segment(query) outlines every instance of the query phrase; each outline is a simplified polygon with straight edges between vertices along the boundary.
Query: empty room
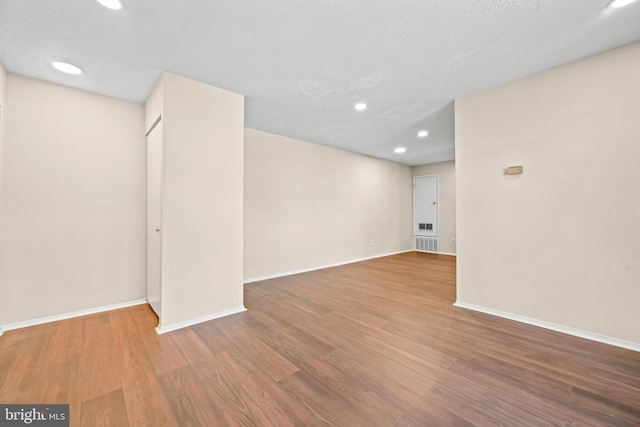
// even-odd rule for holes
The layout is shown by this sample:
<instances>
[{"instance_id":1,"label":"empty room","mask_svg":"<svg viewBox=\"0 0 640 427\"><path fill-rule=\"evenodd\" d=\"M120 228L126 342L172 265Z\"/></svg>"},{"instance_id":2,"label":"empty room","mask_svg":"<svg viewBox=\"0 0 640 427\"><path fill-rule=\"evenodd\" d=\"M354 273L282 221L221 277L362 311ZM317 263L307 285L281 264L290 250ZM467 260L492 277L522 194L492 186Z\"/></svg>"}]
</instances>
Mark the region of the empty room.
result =
<instances>
[{"instance_id":1,"label":"empty room","mask_svg":"<svg viewBox=\"0 0 640 427\"><path fill-rule=\"evenodd\" d=\"M640 425L640 142L640 0L546 1L321 1L5 0L0 1L0 426L632 426Z\"/></svg>"}]
</instances>

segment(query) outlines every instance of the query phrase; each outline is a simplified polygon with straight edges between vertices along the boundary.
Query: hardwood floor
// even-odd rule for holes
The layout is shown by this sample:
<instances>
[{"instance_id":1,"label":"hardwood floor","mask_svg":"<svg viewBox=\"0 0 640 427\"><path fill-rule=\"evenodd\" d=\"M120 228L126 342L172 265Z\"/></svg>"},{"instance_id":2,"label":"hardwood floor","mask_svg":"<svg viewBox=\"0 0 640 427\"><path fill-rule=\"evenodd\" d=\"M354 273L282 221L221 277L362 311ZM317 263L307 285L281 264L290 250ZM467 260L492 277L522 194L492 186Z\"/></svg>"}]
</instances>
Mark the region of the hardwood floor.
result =
<instances>
[{"instance_id":1,"label":"hardwood floor","mask_svg":"<svg viewBox=\"0 0 640 427\"><path fill-rule=\"evenodd\" d=\"M70 403L71 425L92 426L395 426L640 426L640 353L601 344L451 306L455 299L455 257L420 253L409 253L250 284L245 286L245 304L249 311L158 336L153 329L158 321L148 306L144 305L7 332L0 339L0 403Z\"/></svg>"}]
</instances>

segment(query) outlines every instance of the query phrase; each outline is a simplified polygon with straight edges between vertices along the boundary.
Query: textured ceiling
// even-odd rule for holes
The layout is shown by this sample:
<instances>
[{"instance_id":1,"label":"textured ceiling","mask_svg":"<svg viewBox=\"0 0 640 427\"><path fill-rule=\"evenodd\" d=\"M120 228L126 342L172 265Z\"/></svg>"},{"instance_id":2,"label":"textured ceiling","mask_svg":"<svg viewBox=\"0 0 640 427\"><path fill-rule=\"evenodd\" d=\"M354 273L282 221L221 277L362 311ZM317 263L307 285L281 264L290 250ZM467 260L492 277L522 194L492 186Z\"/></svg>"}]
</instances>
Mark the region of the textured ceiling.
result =
<instances>
[{"instance_id":1,"label":"textured ceiling","mask_svg":"<svg viewBox=\"0 0 640 427\"><path fill-rule=\"evenodd\" d=\"M0 60L8 71L134 101L144 102L163 69L245 95L246 126L252 128L413 165L454 159L454 130L453 99L640 39L640 1L622 9L605 9L609 0L273 0L124 0L124 10L112 11L91 0L0 0ZM86 71L79 77L64 75L49 66L52 60L70 61ZM355 101L365 100L370 107L361 113L353 110ZM417 131L424 128L431 132L427 139L416 138ZM395 155L393 148L404 145L408 152Z\"/></svg>"}]
</instances>

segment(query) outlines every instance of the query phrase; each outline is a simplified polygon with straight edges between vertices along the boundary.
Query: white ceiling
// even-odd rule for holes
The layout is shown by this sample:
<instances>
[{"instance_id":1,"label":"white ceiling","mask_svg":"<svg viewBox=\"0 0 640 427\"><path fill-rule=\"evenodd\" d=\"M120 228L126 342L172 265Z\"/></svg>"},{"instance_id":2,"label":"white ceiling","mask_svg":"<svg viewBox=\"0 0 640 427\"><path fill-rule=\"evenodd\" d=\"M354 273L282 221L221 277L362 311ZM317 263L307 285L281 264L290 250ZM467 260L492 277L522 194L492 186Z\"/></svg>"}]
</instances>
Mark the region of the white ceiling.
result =
<instances>
[{"instance_id":1,"label":"white ceiling","mask_svg":"<svg viewBox=\"0 0 640 427\"><path fill-rule=\"evenodd\" d=\"M606 9L609 0L147 0L124 0L123 11L108 10L93 0L0 0L0 59L7 71L143 103L163 69L245 95L246 126L252 128L413 165L454 159L454 128L453 99L640 39L640 1L621 9ZM52 60L68 61L86 70L82 76L67 76L50 67ZM363 99L370 106L363 112L354 111L353 104ZM430 135L424 140L415 136L419 129L429 129ZM405 154L394 154L393 149L399 145L408 148Z\"/></svg>"}]
</instances>

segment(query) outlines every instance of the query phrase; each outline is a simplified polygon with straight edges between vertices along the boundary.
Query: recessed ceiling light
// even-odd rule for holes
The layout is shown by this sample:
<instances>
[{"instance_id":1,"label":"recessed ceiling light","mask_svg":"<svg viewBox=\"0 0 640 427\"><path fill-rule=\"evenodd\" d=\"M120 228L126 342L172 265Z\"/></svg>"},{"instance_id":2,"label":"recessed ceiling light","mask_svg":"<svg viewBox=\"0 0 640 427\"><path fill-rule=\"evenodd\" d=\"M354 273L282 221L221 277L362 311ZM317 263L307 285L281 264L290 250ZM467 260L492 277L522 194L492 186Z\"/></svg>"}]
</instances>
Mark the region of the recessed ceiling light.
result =
<instances>
[{"instance_id":1,"label":"recessed ceiling light","mask_svg":"<svg viewBox=\"0 0 640 427\"><path fill-rule=\"evenodd\" d=\"M406 148L404 147L398 147L394 149L395 154L396 153L399 154L406 152Z\"/></svg>"},{"instance_id":2,"label":"recessed ceiling light","mask_svg":"<svg viewBox=\"0 0 640 427\"><path fill-rule=\"evenodd\" d=\"M609 7L614 8L620 8L628 5L636 1L637 0L613 0L609 5Z\"/></svg>"},{"instance_id":3,"label":"recessed ceiling light","mask_svg":"<svg viewBox=\"0 0 640 427\"><path fill-rule=\"evenodd\" d=\"M362 111L366 109L367 108L367 104L364 102L358 102L360 103L356 103L354 107L356 111Z\"/></svg>"},{"instance_id":4,"label":"recessed ceiling light","mask_svg":"<svg viewBox=\"0 0 640 427\"><path fill-rule=\"evenodd\" d=\"M78 75L83 73L82 69L74 65L68 63L56 61L54 61L53 63L52 61L52 66L58 70L69 74Z\"/></svg>"},{"instance_id":5,"label":"recessed ceiling light","mask_svg":"<svg viewBox=\"0 0 640 427\"><path fill-rule=\"evenodd\" d=\"M418 137L423 138L427 137L429 133L427 130L420 130L417 134Z\"/></svg>"},{"instance_id":6,"label":"recessed ceiling light","mask_svg":"<svg viewBox=\"0 0 640 427\"><path fill-rule=\"evenodd\" d=\"M114 10L118 10L122 8L123 6L122 2L119 0L98 0L99 3L104 6L110 9Z\"/></svg>"}]
</instances>

